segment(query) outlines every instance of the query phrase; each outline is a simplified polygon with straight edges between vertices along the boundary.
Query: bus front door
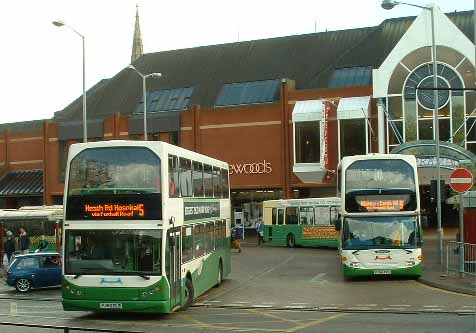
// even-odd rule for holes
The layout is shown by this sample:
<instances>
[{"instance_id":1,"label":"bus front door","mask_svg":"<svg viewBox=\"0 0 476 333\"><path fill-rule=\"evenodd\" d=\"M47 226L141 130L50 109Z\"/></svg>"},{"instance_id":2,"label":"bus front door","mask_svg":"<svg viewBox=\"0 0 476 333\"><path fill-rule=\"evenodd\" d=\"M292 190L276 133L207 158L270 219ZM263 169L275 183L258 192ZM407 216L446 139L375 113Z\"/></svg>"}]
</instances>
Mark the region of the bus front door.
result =
<instances>
[{"instance_id":1,"label":"bus front door","mask_svg":"<svg viewBox=\"0 0 476 333\"><path fill-rule=\"evenodd\" d=\"M181 269L180 246L180 239L181 241L180 232L180 228L176 228L168 231L167 244L168 242L168 255L167 262L168 260L167 271L167 277L170 284L170 309L173 310L181 304Z\"/></svg>"}]
</instances>

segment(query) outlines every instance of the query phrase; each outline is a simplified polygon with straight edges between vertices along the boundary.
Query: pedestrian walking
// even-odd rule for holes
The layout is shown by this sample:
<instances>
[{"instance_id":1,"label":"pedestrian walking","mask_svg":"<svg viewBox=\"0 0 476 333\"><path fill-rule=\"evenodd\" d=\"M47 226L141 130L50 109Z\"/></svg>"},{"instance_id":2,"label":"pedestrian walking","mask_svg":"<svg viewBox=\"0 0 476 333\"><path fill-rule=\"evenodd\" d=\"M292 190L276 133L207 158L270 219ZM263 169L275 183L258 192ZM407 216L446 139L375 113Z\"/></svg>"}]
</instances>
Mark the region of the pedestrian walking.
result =
<instances>
[{"instance_id":1,"label":"pedestrian walking","mask_svg":"<svg viewBox=\"0 0 476 333\"><path fill-rule=\"evenodd\" d=\"M240 241L242 236L240 230L242 228L236 227L235 226L232 230L231 237L231 245L232 249L237 249L239 254L240 252L241 254L241 246Z\"/></svg>"},{"instance_id":2,"label":"pedestrian walking","mask_svg":"<svg viewBox=\"0 0 476 333\"><path fill-rule=\"evenodd\" d=\"M19 231L20 231L18 242L18 247L20 251L20 254L28 254L29 252L30 243L30 239L28 235L27 234L26 229L22 227Z\"/></svg>"},{"instance_id":3,"label":"pedestrian walking","mask_svg":"<svg viewBox=\"0 0 476 333\"><path fill-rule=\"evenodd\" d=\"M258 220L257 224L256 222L256 229L258 237L258 245L261 245L261 243L264 243L264 225L261 220Z\"/></svg>"},{"instance_id":4,"label":"pedestrian walking","mask_svg":"<svg viewBox=\"0 0 476 333\"><path fill-rule=\"evenodd\" d=\"M4 249L7 259L7 264L9 265L12 261L12 257L16 249L16 247L15 240L11 231L7 231L6 234L6 240L4 243Z\"/></svg>"}]
</instances>

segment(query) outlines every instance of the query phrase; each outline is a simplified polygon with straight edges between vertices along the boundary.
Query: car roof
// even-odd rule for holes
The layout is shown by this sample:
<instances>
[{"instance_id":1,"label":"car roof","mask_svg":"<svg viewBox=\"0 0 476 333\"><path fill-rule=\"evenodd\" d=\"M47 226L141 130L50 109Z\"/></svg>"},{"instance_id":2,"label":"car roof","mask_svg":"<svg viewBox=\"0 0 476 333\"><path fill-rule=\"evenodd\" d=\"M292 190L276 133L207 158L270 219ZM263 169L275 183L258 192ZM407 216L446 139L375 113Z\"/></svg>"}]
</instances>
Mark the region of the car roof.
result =
<instances>
[{"instance_id":1,"label":"car roof","mask_svg":"<svg viewBox=\"0 0 476 333\"><path fill-rule=\"evenodd\" d=\"M55 255L60 255L60 253L54 252L43 252L39 253L33 253L18 255L15 256L15 258L19 258L34 257L46 256Z\"/></svg>"}]
</instances>

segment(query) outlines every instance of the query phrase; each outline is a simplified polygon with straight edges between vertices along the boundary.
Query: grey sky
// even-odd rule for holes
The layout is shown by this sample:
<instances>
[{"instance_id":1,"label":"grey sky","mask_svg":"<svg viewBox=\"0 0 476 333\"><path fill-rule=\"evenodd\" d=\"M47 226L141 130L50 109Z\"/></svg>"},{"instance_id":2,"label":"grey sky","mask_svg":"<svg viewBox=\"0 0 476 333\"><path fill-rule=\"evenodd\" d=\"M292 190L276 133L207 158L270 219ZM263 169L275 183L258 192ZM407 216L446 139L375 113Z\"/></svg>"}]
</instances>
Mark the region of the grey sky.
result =
<instances>
[{"instance_id":1,"label":"grey sky","mask_svg":"<svg viewBox=\"0 0 476 333\"><path fill-rule=\"evenodd\" d=\"M0 109L1 113L0 123L51 118L54 112L64 108L82 93L82 69L81 38L66 28L57 28L50 23L54 20L63 20L86 37L86 88L90 87L102 79L111 77L129 64L131 52L136 2L139 6L139 13L145 53L215 44L299 34L328 30L337 30L377 25L388 17L417 16L422 10L401 5L388 12L380 7L381 0L296 0L292 1L274 0L242 0L238 1L220 0L185 1L129 0L17 0L2 2L0 14L0 28L3 45L0 60L2 64ZM436 2L444 12L468 10L473 10L474 0L440 0ZM406 0L415 4L426 5L432 1Z\"/></svg>"}]
</instances>

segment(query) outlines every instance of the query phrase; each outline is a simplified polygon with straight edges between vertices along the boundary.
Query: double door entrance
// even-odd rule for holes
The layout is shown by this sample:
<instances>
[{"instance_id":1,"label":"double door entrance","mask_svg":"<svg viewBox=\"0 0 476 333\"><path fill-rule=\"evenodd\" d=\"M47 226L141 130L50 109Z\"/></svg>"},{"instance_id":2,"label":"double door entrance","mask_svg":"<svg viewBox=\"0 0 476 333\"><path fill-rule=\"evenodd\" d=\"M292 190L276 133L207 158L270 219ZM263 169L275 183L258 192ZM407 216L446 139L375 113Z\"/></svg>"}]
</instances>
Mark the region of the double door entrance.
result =
<instances>
[{"instance_id":1,"label":"double door entrance","mask_svg":"<svg viewBox=\"0 0 476 333\"><path fill-rule=\"evenodd\" d=\"M167 233L166 265L166 272L168 280L170 284L170 308L173 310L181 305L181 296L182 292L181 287L181 257L180 253L181 245L181 228L173 228L175 229L170 229Z\"/></svg>"}]
</instances>

